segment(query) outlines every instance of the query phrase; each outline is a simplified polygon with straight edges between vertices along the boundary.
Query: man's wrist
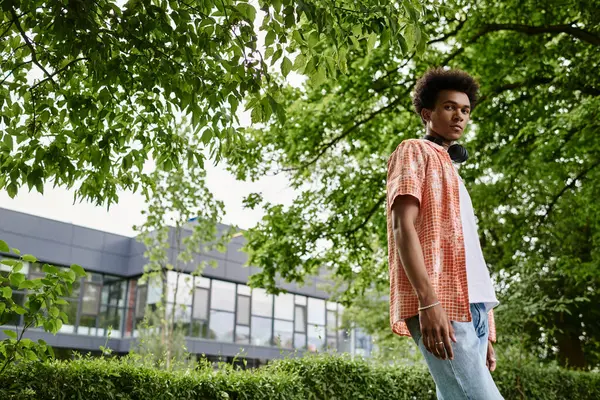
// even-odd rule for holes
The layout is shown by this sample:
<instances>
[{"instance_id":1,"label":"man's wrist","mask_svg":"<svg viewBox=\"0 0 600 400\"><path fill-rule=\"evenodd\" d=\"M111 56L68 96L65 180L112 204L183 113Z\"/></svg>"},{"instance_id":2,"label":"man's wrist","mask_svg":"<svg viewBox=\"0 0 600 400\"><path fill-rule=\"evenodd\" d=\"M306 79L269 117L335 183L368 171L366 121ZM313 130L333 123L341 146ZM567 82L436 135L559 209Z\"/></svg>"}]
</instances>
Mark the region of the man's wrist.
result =
<instances>
[{"instance_id":1,"label":"man's wrist","mask_svg":"<svg viewBox=\"0 0 600 400\"><path fill-rule=\"evenodd\" d=\"M419 303L419 307L423 307L428 306L437 302L438 302L438 300L437 295L433 292L428 291L422 294L417 294L418 299Z\"/></svg>"}]
</instances>

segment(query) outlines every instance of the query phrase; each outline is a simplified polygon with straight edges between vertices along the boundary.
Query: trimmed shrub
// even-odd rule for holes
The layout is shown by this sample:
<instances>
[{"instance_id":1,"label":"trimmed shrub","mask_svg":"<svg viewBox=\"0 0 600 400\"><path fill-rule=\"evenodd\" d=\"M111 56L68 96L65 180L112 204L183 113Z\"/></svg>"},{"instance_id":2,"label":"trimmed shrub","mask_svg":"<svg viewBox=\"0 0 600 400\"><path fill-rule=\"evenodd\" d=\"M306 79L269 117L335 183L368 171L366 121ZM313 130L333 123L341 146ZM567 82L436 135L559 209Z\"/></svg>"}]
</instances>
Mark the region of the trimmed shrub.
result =
<instances>
[{"instance_id":1,"label":"trimmed shrub","mask_svg":"<svg viewBox=\"0 0 600 400\"><path fill-rule=\"evenodd\" d=\"M258 399L303 400L298 394L299 380L297 376L258 369L242 371L208 369L172 372L145 367L137 366L124 360L114 359L97 359L85 358L68 361L56 361L41 363L20 364L11 368L0 377L0 399L34 399L38 400L55 399L78 399L91 400L122 399L156 400L169 399L185 400L190 399L201 400L228 399L251 400Z\"/></svg>"},{"instance_id":2,"label":"trimmed shrub","mask_svg":"<svg viewBox=\"0 0 600 400\"><path fill-rule=\"evenodd\" d=\"M41 363L23 363L10 367L0 378L0 399L104 399L147 399L210 400L215 399L248 400L356 400L360 399L377 400L435 399L435 386L424 366L390 366L376 364L361 360L351 360L348 356L320 355L278 360L265 367L253 370L244 370L203 368L196 370L170 372L139 366L126 359L79 359L71 361L52 361ZM600 374L596 373L569 371L557 368L543 368L528 366L521 368L502 366L493 375L505 399L576 400L600 400Z\"/></svg>"}]
</instances>

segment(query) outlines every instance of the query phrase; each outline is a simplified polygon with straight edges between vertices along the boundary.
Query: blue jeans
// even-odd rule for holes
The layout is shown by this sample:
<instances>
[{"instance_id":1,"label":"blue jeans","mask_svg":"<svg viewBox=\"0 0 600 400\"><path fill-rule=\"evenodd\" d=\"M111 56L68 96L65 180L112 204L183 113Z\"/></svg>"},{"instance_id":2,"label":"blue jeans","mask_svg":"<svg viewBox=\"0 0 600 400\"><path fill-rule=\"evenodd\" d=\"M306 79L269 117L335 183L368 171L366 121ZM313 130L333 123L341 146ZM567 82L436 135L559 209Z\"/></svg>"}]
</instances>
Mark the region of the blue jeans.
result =
<instances>
[{"instance_id":1,"label":"blue jeans","mask_svg":"<svg viewBox=\"0 0 600 400\"><path fill-rule=\"evenodd\" d=\"M472 322L461 322L451 321L458 343L452 343L454 355L454 360L442 360L437 358L424 347L420 330L419 316L411 317L405 321L412 336L424 357L435 383L438 400L498 400L503 399L497 388L489 371L486 366L488 339L488 318L484 303L471 303L470 308L472 316Z\"/></svg>"}]
</instances>

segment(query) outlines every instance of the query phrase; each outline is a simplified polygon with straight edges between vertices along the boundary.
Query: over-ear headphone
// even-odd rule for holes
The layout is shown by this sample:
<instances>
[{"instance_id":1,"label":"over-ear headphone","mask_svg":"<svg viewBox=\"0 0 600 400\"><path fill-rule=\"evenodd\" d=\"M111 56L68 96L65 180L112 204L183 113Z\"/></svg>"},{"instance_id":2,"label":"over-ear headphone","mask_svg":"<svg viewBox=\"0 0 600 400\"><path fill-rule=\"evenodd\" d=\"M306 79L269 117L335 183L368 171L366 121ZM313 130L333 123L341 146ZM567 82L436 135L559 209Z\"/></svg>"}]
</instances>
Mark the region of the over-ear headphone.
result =
<instances>
[{"instance_id":1,"label":"over-ear headphone","mask_svg":"<svg viewBox=\"0 0 600 400\"><path fill-rule=\"evenodd\" d=\"M468 158L468 152L465 147L459 144L454 144L449 147L448 151L449 157L450 155L451 160L457 163L461 163L465 162ZM425 135L424 139L431 141L443 147L443 139L430 135Z\"/></svg>"}]
</instances>

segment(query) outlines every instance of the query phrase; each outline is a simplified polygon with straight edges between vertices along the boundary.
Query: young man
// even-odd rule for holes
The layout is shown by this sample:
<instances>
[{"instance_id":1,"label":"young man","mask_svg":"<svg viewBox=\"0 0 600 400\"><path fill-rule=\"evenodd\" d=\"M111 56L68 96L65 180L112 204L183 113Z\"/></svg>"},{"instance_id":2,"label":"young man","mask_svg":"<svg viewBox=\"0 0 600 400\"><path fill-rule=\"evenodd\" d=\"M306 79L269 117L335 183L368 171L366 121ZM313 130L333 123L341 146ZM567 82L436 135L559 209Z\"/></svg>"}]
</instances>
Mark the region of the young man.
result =
<instances>
[{"instance_id":1,"label":"young man","mask_svg":"<svg viewBox=\"0 0 600 400\"><path fill-rule=\"evenodd\" d=\"M416 84L413 103L426 128L426 136L422 139L410 139L403 141L389 158L387 182L388 233L390 285L390 320L393 332L400 335L411 336L423 354L436 385L438 399L453 400L461 399L490 400L502 399L490 373L497 367L492 343L495 339L495 329L492 310L498 303L481 249L471 200L453 162L463 162L466 158L466 151L454 142L461 138L477 99L478 85L472 77L460 70L433 69L427 72Z\"/></svg>"}]
</instances>

